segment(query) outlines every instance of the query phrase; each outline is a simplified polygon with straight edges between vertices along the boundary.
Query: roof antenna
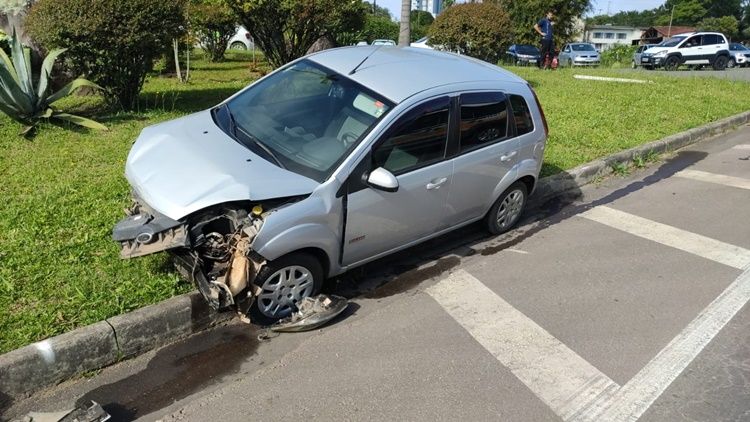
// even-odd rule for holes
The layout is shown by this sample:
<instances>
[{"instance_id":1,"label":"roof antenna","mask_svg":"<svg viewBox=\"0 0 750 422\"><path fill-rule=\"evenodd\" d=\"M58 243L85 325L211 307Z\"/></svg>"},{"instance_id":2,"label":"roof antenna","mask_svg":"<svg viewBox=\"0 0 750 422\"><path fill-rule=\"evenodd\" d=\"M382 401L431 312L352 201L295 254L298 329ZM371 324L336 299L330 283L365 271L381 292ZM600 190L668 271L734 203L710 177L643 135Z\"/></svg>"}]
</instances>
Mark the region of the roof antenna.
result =
<instances>
[{"instance_id":1,"label":"roof antenna","mask_svg":"<svg viewBox=\"0 0 750 422\"><path fill-rule=\"evenodd\" d=\"M351 75L355 73L364 62L382 47L384 45L380 45L369 54L353 69L349 72L349 75Z\"/></svg>"}]
</instances>

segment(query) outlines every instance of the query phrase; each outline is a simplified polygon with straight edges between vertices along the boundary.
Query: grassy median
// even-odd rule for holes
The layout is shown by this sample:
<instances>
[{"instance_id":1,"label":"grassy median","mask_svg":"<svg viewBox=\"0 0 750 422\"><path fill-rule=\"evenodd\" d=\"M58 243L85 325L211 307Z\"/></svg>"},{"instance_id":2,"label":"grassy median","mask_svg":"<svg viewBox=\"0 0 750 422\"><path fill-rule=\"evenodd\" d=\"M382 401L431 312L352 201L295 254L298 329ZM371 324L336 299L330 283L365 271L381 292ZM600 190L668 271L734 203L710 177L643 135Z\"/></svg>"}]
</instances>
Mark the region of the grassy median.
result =
<instances>
[{"instance_id":1,"label":"grassy median","mask_svg":"<svg viewBox=\"0 0 750 422\"><path fill-rule=\"evenodd\" d=\"M163 255L120 261L117 247L110 239L110 230L128 203L128 186L122 175L129 146L143 127L209 107L227 97L259 76L249 68L249 57L241 55L219 65L197 61L189 84L181 84L173 78L154 75L147 81L138 112L109 114L96 113L102 102L94 97L76 97L65 105L94 115L111 129L105 133L68 130L45 124L31 142L17 136L20 126L0 116L0 294L0 353L191 290L191 286L179 281ZM511 69L531 82L543 103L551 131L544 174L551 174L615 152L750 109L750 84L706 78L674 79L657 72L645 75L655 83L642 85L575 80L572 73L623 76L613 71L594 70L542 72L530 67Z\"/></svg>"}]
</instances>

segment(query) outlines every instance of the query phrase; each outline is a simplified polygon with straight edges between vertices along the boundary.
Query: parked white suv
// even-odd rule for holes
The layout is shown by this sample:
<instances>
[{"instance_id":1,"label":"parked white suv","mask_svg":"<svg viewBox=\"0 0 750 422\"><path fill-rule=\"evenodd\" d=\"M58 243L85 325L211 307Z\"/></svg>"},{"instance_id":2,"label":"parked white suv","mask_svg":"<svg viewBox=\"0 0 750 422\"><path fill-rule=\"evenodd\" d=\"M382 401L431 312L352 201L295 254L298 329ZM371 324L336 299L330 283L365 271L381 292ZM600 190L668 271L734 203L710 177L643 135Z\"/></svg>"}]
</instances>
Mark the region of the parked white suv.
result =
<instances>
[{"instance_id":1,"label":"parked white suv","mask_svg":"<svg viewBox=\"0 0 750 422\"><path fill-rule=\"evenodd\" d=\"M692 65L710 65L716 70L725 70L730 59L729 45L726 38L723 34L714 32L696 32L677 35L647 50L641 55L641 64L647 68L653 68L662 67L666 70L676 70L681 64Z\"/></svg>"}]
</instances>

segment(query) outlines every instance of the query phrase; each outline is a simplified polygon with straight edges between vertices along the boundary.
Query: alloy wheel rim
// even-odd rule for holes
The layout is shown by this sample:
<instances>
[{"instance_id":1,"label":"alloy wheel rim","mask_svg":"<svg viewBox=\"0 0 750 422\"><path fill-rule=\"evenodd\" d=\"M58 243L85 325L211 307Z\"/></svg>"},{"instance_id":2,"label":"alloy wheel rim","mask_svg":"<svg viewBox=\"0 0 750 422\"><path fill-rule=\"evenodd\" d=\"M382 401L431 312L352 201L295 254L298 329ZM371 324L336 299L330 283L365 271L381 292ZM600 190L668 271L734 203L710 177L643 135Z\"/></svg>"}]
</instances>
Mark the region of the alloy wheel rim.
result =
<instances>
[{"instance_id":1,"label":"alloy wheel rim","mask_svg":"<svg viewBox=\"0 0 750 422\"><path fill-rule=\"evenodd\" d=\"M311 272L306 268L299 266L287 266L275 272L265 281L261 287L261 293L257 296L258 308L263 315L273 318L283 318L289 315L295 310L298 303L303 299L311 295L314 287L313 278Z\"/></svg>"},{"instance_id":2,"label":"alloy wheel rim","mask_svg":"<svg viewBox=\"0 0 750 422\"><path fill-rule=\"evenodd\" d=\"M522 210L524 202L524 194L519 188L510 192L503 200L500 206L499 206L496 218L497 224L501 229L504 229L511 226L518 218Z\"/></svg>"}]
</instances>

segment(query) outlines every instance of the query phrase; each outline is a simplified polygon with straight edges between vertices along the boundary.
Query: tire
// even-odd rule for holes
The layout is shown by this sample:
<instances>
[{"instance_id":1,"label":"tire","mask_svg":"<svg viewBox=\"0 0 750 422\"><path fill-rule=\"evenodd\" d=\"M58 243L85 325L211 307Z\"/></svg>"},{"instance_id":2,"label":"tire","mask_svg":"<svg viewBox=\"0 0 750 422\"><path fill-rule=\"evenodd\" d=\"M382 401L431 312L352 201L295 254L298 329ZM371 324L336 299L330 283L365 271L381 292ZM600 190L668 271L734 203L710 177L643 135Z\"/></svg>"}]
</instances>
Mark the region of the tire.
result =
<instances>
[{"instance_id":1,"label":"tire","mask_svg":"<svg viewBox=\"0 0 750 422\"><path fill-rule=\"evenodd\" d=\"M527 202L528 193L526 184L520 181L516 181L499 197L490 210L485 218L487 226L489 232L496 235L501 234L509 230L518 222Z\"/></svg>"},{"instance_id":2,"label":"tire","mask_svg":"<svg viewBox=\"0 0 750 422\"><path fill-rule=\"evenodd\" d=\"M568 59L568 61L567 65L569 68L573 68L573 63L572 59Z\"/></svg>"},{"instance_id":3,"label":"tire","mask_svg":"<svg viewBox=\"0 0 750 422\"><path fill-rule=\"evenodd\" d=\"M239 41L236 41L232 43L229 48L232 50L239 50L246 51L247 49L246 45L243 43Z\"/></svg>"},{"instance_id":4,"label":"tire","mask_svg":"<svg viewBox=\"0 0 750 422\"><path fill-rule=\"evenodd\" d=\"M716 57L713 64L713 69L719 71L725 70L727 66L728 62L728 60L727 56L722 55Z\"/></svg>"},{"instance_id":5,"label":"tire","mask_svg":"<svg viewBox=\"0 0 750 422\"><path fill-rule=\"evenodd\" d=\"M726 67L731 69L732 68L736 67L736 62L734 58L732 58L727 62Z\"/></svg>"},{"instance_id":6,"label":"tire","mask_svg":"<svg viewBox=\"0 0 750 422\"><path fill-rule=\"evenodd\" d=\"M676 69L680 66L680 61L679 57L675 56L670 56L666 58L666 59L663 66L665 70L670 71L678 70Z\"/></svg>"},{"instance_id":7,"label":"tire","mask_svg":"<svg viewBox=\"0 0 750 422\"><path fill-rule=\"evenodd\" d=\"M323 284L324 274L322 266L318 259L311 254L300 252L294 252L268 263L262 268L253 282L261 288L261 292L254 302L249 311L249 315L254 322L261 325L268 325L282 318L289 316L294 310L294 305L303 299L318 294ZM292 280L287 279L292 274Z\"/></svg>"},{"instance_id":8,"label":"tire","mask_svg":"<svg viewBox=\"0 0 750 422\"><path fill-rule=\"evenodd\" d=\"M632 61L631 63L631 67L632 69L636 69L637 67L636 63L634 62L636 61Z\"/></svg>"}]
</instances>

